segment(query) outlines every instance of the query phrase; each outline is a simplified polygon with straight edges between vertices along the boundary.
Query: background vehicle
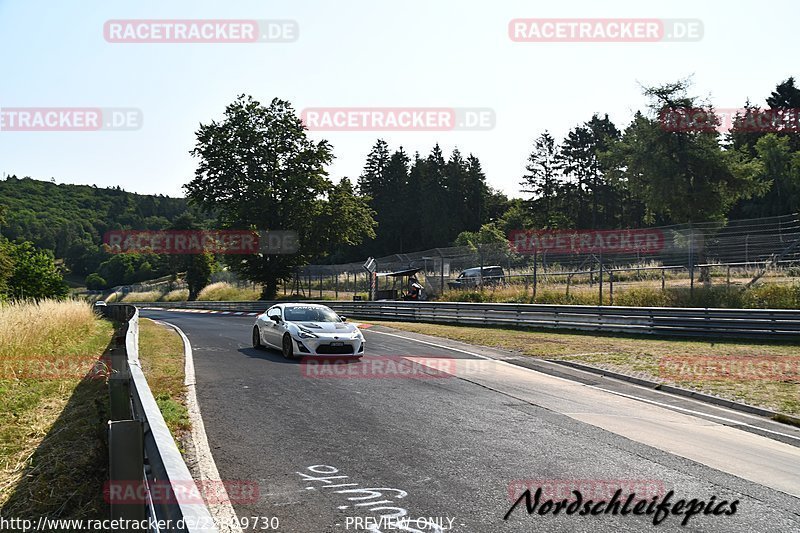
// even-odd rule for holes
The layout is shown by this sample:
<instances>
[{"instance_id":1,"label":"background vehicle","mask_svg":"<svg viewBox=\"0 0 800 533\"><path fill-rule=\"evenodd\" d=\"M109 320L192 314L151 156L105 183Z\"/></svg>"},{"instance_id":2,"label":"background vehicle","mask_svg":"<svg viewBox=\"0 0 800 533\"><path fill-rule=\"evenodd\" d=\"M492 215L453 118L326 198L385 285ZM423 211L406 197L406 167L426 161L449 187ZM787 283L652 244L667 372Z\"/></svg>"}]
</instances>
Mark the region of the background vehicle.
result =
<instances>
[{"instance_id":1,"label":"background vehicle","mask_svg":"<svg viewBox=\"0 0 800 533\"><path fill-rule=\"evenodd\" d=\"M319 356L340 355L360 357L364 354L365 341L361 332L355 325L346 323L345 319L326 306L317 304L286 303L273 306L263 314L258 316L252 331L253 348L273 347L281 350L284 357L291 360L297 353L304 356Z\"/></svg>"},{"instance_id":2,"label":"background vehicle","mask_svg":"<svg viewBox=\"0 0 800 533\"><path fill-rule=\"evenodd\" d=\"M481 267L476 267L463 270L456 279L448 282L448 286L452 289L478 287L481 283ZM505 275L501 266L487 266L482 268L482 282L484 286L501 284L505 283Z\"/></svg>"}]
</instances>

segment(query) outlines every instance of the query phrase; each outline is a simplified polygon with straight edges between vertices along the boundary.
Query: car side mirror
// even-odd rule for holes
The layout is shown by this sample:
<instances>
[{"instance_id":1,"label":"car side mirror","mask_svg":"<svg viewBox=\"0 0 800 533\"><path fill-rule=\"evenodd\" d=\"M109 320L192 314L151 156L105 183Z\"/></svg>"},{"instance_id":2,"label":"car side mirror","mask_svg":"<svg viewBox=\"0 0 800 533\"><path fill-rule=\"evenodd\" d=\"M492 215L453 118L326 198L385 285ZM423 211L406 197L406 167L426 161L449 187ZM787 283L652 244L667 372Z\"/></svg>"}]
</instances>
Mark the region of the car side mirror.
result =
<instances>
[{"instance_id":1,"label":"car side mirror","mask_svg":"<svg viewBox=\"0 0 800 533\"><path fill-rule=\"evenodd\" d=\"M343 321L341 322L345 322L347 321L347 317L342 315L339 315L339 318Z\"/></svg>"},{"instance_id":2,"label":"car side mirror","mask_svg":"<svg viewBox=\"0 0 800 533\"><path fill-rule=\"evenodd\" d=\"M276 315L272 315L274 316L270 316L270 317L274 322L279 323L281 322L281 317Z\"/></svg>"}]
</instances>

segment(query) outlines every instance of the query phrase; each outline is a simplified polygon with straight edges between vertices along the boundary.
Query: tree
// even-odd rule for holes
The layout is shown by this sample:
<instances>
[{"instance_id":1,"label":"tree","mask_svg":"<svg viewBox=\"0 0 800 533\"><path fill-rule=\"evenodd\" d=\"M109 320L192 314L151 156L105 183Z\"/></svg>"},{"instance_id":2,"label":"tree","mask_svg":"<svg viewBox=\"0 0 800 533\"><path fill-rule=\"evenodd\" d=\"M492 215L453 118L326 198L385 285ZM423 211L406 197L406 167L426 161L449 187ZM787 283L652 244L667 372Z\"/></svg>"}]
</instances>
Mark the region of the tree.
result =
<instances>
[{"instance_id":1,"label":"tree","mask_svg":"<svg viewBox=\"0 0 800 533\"><path fill-rule=\"evenodd\" d=\"M0 237L0 300L3 300L8 293L8 281L13 273L13 262L8 251L8 245L2 241Z\"/></svg>"},{"instance_id":2,"label":"tree","mask_svg":"<svg viewBox=\"0 0 800 533\"><path fill-rule=\"evenodd\" d=\"M523 176L522 187L522 192L533 195L530 202L534 209L536 221L543 225L547 225L554 212L555 201L558 190L561 165L559 158L559 148L556 144L554 138L546 131L534 141L534 147L528 158L527 173Z\"/></svg>"},{"instance_id":3,"label":"tree","mask_svg":"<svg viewBox=\"0 0 800 533\"><path fill-rule=\"evenodd\" d=\"M675 109L697 109L701 107L695 98L687 96L687 82L680 81L672 84L645 89L645 94L651 98L650 108L653 118L637 113L620 140L612 149L615 155L617 177L627 183L635 197L641 200L647 209L646 223L661 222L681 223L723 219L732 205L738 200L758 192L760 184L756 176L745 167L733 164L732 156L724 151L720 144L717 132L712 129L693 131L668 131L658 119L667 111ZM712 107L704 106L705 111L711 122L715 123L716 119Z\"/></svg>"},{"instance_id":4,"label":"tree","mask_svg":"<svg viewBox=\"0 0 800 533\"><path fill-rule=\"evenodd\" d=\"M248 96L242 95L226 108L224 120L201 125L196 133L197 141L191 154L199 160L194 179L184 186L188 197L204 211L217 213L220 225L226 228L296 231L299 239L299 251L295 254L271 255L225 256L230 268L245 279L263 283L262 299L275 298L279 280L289 278L296 268L311 259L323 258L337 247L359 242L374 235L371 217L354 211L364 207L363 203L348 202L348 219L332 221L328 215L337 208L330 203L330 193L346 195L348 188L336 190L324 167L333 160L332 148L326 140L315 142L307 137L305 127L288 102L275 98L267 107ZM334 228L324 227L325 223L333 224Z\"/></svg>"},{"instance_id":5,"label":"tree","mask_svg":"<svg viewBox=\"0 0 800 533\"><path fill-rule=\"evenodd\" d=\"M378 139L373 147L367 156L367 160L363 171L358 181L358 186L360 193L370 197L375 201L379 198L382 198L382 194L385 190L387 169L390 160L388 144L382 139Z\"/></svg>"},{"instance_id":6,"label":"tree","mask_svg":"<svg viewBox=\"0 0 800 533\"><path fill-rule=\"evenodd\" d=\"M800 208L800 153L791 153L789 138L770 133L758 139L755 146L755 157L751 158L748 153L742 150L737 161L741 165L750 169L749 171L762 186L758 192L759 200L755 202L748 202L743 209L745 215L755 217L765 217L797 212Z\"/></svg>"},{"instance_id":7,"label":"tree","mask_svg":"<svg viewBox=\"0 0 800 533\"><path fill-rule=\"evenodd\" d=\"M93 273L86 277L85 282L87 289L92 290L98 290L103 289L108 287L106 280L96 273Z\"/></svg>"},{"instance_id":8,"label":"tree","mask_svg":"<svg viewBox=\"0 0 800 533\"><path fill-rule=\"evenodd\" d=\"M68 288L61 273L56 265L51 251L38 249L29 242L22 242L18 243L7 243L3 245L12 265L11 274L7 281L6 293L14 299L42 299L46 298L63 299L68 295Z\"/></svg>"},{"instance_id":9,"label":"tree","mask_svg":"<svg viewBox=\"0 0 800 533\"><path fill-rule=\"evenodd\" d=\"M182 272L186 272L186 280L189 292L188 301L195 301L200 292L210 281L213 266L215 262L214 255L207 253L199 254L173 254L168 259L173 276L177 279L177 275ZM190 212L186 212L177 218L171 225L169 229L177 231L196 231L201 228L196 219Z\"/></svg>"},{"instance_id":10,"label":"tree","mask_svg":"<svg viewBox=\"0 0 800 533\"><path fill-rule=\"evenodd\" d=\"M593 187L591 221L587 221L585 206L587 198L587 192L590 188L589 183L592 174L594 162L597 156L594 150L592 130L584 125L575 128L569 132L563 142L559 156L565 178L571 179L574 185L576 200L573 205L568 206L572 212L572 217L578 227L585 227L589 224L594 228L597 224L597 211L599 191L597 186Z\"/></svg>"},{"instance_id":11,"label":"tree","mask_svg":"<svg viewBox=\"0 0 800 533\"><path fill-rule=\"evenodd\" d=\"M412 218L411 213L415 212L409 196L410 190L408 185L409 175L409 158L402 146L391 155L386 174L385 196L391 201L383 205L383 213L376 208L376 218L379 224L378 229L380 240L384 243L380 255L407 251L410 243L406 235L408 221Z\"/></svg>"},{"instance_id":12,"label":"tree","mask_svg":"<svg viewBox=\"0 0 800 533\"><path fill-rule=\"evenodd\" d=\"M186 280L189 291L188 301L195 301L203 288L208 285L211 277L213 266L215 262L213 254L207 253L192 254L188 263L186 273Z\"/></svg>"},{"instance_id":13,"label":"tree","mask_svg":"<svg viewBox=\"0 0 800 533\"><path fill-rule=\"evenodd\" d=\"M486 182L486 178L479 160L475 155L471 154L467 157L466 167L466 171L464 175L464 211L466 216L466 220L463 227L467 229L474 229L479 227L484 223L490 221L489 214L487 210L487 204L490 193Z\"/></svg>"},{"instance_id":14,"label":"tree","mask_svg":"<svg viewBox=\"0 0 800 533\"><path fill-rule=\"evenodd\" d=\"M800 124L800 118L798 115L800 108L800 88L796 87L794 78L791 77L779 84L767 99L767 103L772 111L778 111L782 120L778 130L781 136L788 137L791 151L796 152L800 150L800 132L798 132L798 124Z\"/></svg>"},{"instance_id":15,"label":"tree","mask_svg":"<svg viewBox=\"0 0 800 533\"><path fill-rule=\"evenodd\" d=\"M361 194L369 198L369 207L374 211L377 224L375 240L367 243L359 250L362 256L379 256L403 250L404 219L407 215L407 206L406 189L408 178L408 158L402 147L390 156L387 143L379 138L368 155L364 168L358 182L358 189Z\"/></svg>"},{"instance_id":16,"label":"tree","mask_svg":"<svg viewBox=\"0 0 800 533\"><path fill-rule=\"evenodd\" d=\"M419 202L417 211L420 224L420 242L414 247L418 250L440 246L451 241L453 237L451 219L453 212L446 182L446 165L441 148L436 144L427 158L415 161L419 171L420 184L419 189Z\"/></svg>"},{"instance_id":17,"label":"tree","mask_svg":"<svg viewBox=\"0 0 800 533\"><path fill-rule=\"evenodd\" d=\"M456 246L468 246L474 249L480 244L507 244L508 240L503 230L494 223L488 223L481 226L481 228L476 232L465 231L460 233L452 245Z\"/></svg>"}]
</instances>

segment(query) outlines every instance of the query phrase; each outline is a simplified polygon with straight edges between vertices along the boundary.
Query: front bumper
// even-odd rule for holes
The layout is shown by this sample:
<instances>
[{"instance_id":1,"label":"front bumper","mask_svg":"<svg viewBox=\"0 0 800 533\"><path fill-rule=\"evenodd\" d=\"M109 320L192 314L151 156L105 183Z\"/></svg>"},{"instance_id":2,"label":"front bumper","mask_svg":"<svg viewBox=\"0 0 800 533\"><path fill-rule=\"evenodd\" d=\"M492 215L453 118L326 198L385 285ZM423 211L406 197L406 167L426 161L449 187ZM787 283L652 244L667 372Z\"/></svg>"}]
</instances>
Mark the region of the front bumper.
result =
<instances>
[{"instance_id":1,"label":"front bumper","mask_svg":"<svg viewBox=\"0 0 800 533\"><path fill-rule=\"evenodd\" d=\"M359 357L364 354L365 345L365 341L358 339L336 339L323 337L317 338L306 338L300 339L293 336L296 352L301 355L310 356L354 356Z\"/></svg>"}]
</instances>

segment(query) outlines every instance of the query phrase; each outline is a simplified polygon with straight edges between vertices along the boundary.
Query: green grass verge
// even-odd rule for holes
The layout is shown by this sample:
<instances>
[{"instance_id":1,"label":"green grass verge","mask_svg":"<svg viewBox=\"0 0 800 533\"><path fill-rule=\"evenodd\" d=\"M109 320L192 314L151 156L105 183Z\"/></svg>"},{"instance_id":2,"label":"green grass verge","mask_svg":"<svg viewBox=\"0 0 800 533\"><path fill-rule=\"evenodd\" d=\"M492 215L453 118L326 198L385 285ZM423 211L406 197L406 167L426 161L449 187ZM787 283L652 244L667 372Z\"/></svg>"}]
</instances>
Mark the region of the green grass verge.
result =
<instances>
[{"instance_id":1,"label":"green grass verge","mask_svg":"<svg viewBox=\"0 0 800 533\"><path fill-rule=\"evenodd\" d=\"M173 329L159 325L147 319L141 319L139 335L139 355L148 384L159 406L166 423L180 448L183 435L191 427L185 400L184 371L184 346L181 338Z\"/></svg>"}]
</instances>

